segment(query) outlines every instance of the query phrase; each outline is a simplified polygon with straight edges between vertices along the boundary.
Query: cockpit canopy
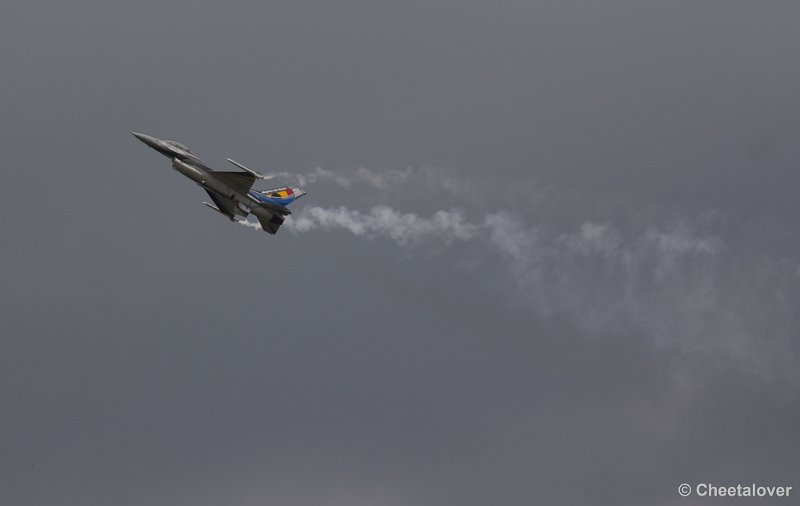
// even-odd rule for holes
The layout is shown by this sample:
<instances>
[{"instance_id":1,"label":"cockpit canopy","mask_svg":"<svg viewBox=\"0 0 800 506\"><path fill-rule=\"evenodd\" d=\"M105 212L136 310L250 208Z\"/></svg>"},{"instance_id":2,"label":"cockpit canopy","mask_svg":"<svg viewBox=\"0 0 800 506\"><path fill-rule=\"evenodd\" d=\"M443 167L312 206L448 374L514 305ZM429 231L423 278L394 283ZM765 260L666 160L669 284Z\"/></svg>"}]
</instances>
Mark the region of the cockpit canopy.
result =
<instances>
[{"instance_id":1,"label":"cockpit canopy","mask_svg":"<svg viewBox=\"0 0 800 506\"><path fill-rule=\"evenodd\" d=\"M186 146L179 142L170 140L165 140L164 143L187 152L191 153L191 152Z\"/></svg>"}]
</instances>

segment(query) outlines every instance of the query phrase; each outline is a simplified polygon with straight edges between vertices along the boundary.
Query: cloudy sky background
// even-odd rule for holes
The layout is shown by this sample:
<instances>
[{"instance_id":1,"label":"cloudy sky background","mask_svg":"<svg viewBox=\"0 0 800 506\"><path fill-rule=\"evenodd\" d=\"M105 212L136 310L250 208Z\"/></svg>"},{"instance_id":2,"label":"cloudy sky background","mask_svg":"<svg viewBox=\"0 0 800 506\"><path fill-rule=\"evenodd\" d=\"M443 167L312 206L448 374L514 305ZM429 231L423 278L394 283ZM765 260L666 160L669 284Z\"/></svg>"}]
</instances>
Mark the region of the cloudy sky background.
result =
<instances>
[{"instance_id":1,"label":"cloudy sky background","mask_svg":"<svg viewBox=\"0 0 800 506\"><path fill-rule=\"evenodd\" d=\"M694 504L676 493L680 482L796 484L800 381L796 360L800 309L799 146L798 4L780 1L286 2L59 2L10 0L0 15L0 157L3 175L0 316L0 504L196 505ZM296 213L276 237L232 224L200 205L205 195L129 134L130 129L180 141L221 169L227 156L305 187L310 194L292 206Z\"/></svg>"}]
</instances>

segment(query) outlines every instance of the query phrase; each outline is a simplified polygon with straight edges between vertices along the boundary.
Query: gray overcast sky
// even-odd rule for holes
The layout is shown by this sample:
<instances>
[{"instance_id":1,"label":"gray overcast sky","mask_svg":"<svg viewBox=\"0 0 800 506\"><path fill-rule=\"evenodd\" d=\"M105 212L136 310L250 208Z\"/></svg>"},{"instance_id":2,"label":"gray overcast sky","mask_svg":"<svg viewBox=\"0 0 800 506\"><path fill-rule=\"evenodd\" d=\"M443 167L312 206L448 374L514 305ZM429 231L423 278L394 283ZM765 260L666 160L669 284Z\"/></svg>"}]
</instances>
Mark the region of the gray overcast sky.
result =
<instances>
[{"instance_id":1,"label":"gray overcast sky","mask_svg":"<svg viewBox=\"0 0 800 506\"><path fill-rule=\"evenodd\" d=\"M728 504L730 500L681 499L676 490L681 482L756 483L797 486L800 378L797 369L800 292L799 171L800 3L785 1L431 1L133 2L5 0L0 15L0 164L3 176L0 317L0 503L11 505L446 505L629 505ZM215 166L230 156L258 170L308 174L320 168L338 175L305 182L309 195L292 206L307 226L289 223L274 237L229 223L200 205L205 195L129 134L131 130L179 140ZM399 222L374 221L363 235L342 221L374 219L374 208L416 216L411 239L390 235ZM471 233L429 227L443 216L461 220ZM336 212L341 220L324 225L319 216Z\"/></svg>"}]
</instances>

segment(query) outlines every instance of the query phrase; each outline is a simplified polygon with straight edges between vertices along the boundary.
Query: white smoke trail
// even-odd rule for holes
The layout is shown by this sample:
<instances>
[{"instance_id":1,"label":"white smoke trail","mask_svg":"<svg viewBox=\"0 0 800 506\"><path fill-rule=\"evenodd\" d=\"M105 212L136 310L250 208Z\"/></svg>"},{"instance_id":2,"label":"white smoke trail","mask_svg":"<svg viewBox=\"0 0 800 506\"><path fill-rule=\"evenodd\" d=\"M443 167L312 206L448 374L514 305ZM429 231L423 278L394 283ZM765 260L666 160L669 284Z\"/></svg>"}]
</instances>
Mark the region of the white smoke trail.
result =
<instances>
[{"instance_id":1,"label":"white smoke trail","mask_svg":"<svg viewBox=\"0 0 800 506\"><path fill-rule=\"evenodd\" d=\"M367 213L363 213L343 207L328 209L317 207L306 207L299 215L291 217L287 224L290 231L300 233L318 229L330 230L335 229L345 230L357 236L387 236L399 244L404 245L422 238L434 236L445 242L451 242L455 240L464 241L474 238L479 226L466 221L461 212L453 210L448 211L440 210L427 219L412 213L403 214L386 206L375 206Z\"/></svg>"},{"instance_id":2,"label":"white smoke trail","mask_svg":"<svg viewBox=\"0 0 800 506\"><path fill-rule=\"evenodd\" d=\"M313 206L304 208L299 214L287 216L284 227L294 234L306 232L317 229L330 230L340 229L345 230L357 236L388 237L402 246L426 237L435 237L447 244L455 240L464 241L473 239L479 228L477 225L467 222L461 212L454 210L447 211L443 210L438 211L429 218L424 218L412 213L401 213L387 206L376 206L366 213L342 207L327 209ZM263 229L258 222L244 220L237 222L246 227L258 230Z\"/></svg>"},{"instance_id":3,"label":"white smoke trail","mask_svg":"<svg viewBox=\"0 0 800 506\"><path fill-rule=\"evenodd\" d=\"M460 210L440 210L427 217L379 206L363 212L342 207L331 208L309 207L288 218L285 227L294 235L316 230L345 231L360 237L388 238L402 246L433 239L449 244L457 241L486 246L491 254L502 260L517 285L517 295L524 307L533 309L539 317L564 316L581 328L593 333L638 331L647 334L658 348L677 351L687 356L714 356L714 360L733 362L760 376L783 377L792 370L793 329L799 328L796 315L800 315L800 270L796 262L756 261L733 252L717 236L696 234L686 222L662 228L651 227L628 237L609 224L583 223L575 232L559 233L528 225L508 211L489 214L470 222Z\"/></svg>"},{"instance_id":4,"label":"white smoke trail","mask_svg":"<svg viewBox=\"0 0 800 506\"><path fill-rule=\"evenodd\" d=\"M241 220L236 220L236 224L237 223L248 228L251 228L255 230L263 230L262 226L257 221Z\"/></svg>"},{"instance_id":5,"label":"white smoke trail","mask_svg":"<svg viewBox=\"0 0 800 506\"><path fill-rule=\"evenodd\" d=\"M407 184L416 183L453 194L463 193L467 191L468 185L464 178L456 178L450 171L440 168L422 168L408 167L402 170L397 169L372 170L365 167L335 171L318 167L311 171L301 174L286 172L274 172L270 175L288 184L303 186L316 183L331 183L346 188L360 183L379 190L385 190L394 189Z\"/></svg>"},{"instance_id":6,"label":"white smoke trail","mask_svg":"<svg viewBox=\"0 0 800 506\"><path fill-rule=\"evenodd\" d=\"M287 218L284 228L295 235L313 231L345 231L361 238L387 238L402 246L434 241L470 243L499 262L514 281L519 306L542 318L563 317L591 334L641 332L659 348L707 361L734 363L758 376L791 380L793 386L800 383L792 361L797 350L796 329L800 327L800 267L796 260L767 258L756 252L734 251L717 236L695 232L705 229L688 220L665 226L645 228L628 235L609 224L588 222L569 232L554 231L551 227L532 226L511 212L496 212L469 220L461 210L440 210L426 217L380 205L364 212L343 207L327 208L311 206ZM454 177L452 172L436 169L371 170L363 168L335 172L318 168L306 174L278 173L280 178L302 185L320 182L348 188L358 184L381 190L393 190L404 185L417 185L469 199L476 182ZM527 182L523 191L528 202L544 203L544 215L553 210L546 194L537 194L542 188L530 188ZM260 230L259 223L243 222L245 226ZM498 262L488 262L487 269Z\"/></svg>"}]
</instances>

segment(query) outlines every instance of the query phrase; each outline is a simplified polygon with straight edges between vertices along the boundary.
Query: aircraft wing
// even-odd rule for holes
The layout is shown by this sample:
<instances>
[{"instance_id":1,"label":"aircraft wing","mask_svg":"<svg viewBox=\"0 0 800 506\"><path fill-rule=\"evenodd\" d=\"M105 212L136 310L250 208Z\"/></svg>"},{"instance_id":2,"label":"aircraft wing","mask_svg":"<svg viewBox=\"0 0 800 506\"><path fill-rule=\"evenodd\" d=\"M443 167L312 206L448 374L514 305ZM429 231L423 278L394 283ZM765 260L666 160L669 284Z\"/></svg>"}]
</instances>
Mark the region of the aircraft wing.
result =
<instances>
[{"instance_id":1,"label":"aircraft wing","mask_svg":"<svg viewBox=\"0 0 800 506\"><path fill-rule=\"evenodd\" d=\"M211 174L223 183L243 194L247 194L252 187L257 178L254 174L246 172L213 171L212 171Z\"/></svg>"},{"instance_id":2,"label":"aircraft wing","mask_svg":"<svg viewBox=\"0 0 800 506\"><path fill-rule=\"evenodd\" d=\"M212 192L207 190L207 193L217 207L218 211L232 220L235 219L237 212L237 205L233 200L223 197L217 195Z\"/></svg>"}]
</instances>

